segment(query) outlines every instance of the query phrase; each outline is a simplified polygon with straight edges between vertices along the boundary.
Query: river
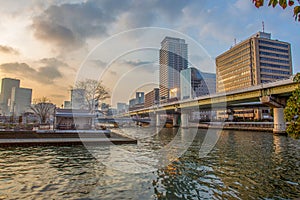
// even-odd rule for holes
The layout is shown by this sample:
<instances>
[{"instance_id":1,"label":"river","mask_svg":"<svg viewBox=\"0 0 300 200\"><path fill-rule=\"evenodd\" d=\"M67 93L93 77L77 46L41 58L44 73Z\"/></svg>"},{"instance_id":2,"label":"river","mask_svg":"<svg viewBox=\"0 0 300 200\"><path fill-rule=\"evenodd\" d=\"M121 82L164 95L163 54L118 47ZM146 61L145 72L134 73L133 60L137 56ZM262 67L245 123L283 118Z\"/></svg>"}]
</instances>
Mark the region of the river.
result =
<instances>
[{"instance_id":1,"label":"river","mask_svg":"<svg viewBox=\"0 0 300 200\"><path fill-rule=\"evenodd\" d=\"M275 136L271 133L234 131L217 131L216 144L212 143L206 154L201 156L201 147L205 146L206 130L188 129L175 129L175 128L156 130L149 128L136 127L117 130L123 134L139 139L138 145L104 146L58 146L12 147L0 149L0 199L291 199L300 197L300 141L284 136Z\"/></svg>"}]
</instances>

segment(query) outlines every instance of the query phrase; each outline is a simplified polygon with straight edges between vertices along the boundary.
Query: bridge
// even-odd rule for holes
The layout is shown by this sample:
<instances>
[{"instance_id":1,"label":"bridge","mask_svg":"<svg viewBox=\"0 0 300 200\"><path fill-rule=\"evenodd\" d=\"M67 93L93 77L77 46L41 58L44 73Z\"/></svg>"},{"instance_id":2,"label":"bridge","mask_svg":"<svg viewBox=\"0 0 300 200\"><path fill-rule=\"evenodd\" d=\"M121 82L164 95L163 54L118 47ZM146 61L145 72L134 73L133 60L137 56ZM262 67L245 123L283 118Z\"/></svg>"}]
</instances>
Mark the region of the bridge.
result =
<instances>
[{"instance_id":1,"label":"bridge","mask_svg":"<svg viewBox=\"0 0 300 200\"><path fill-rule=\"evenodd\" d=\"M299 87L299 83L293 81L294 76L289 79L281 80L273 82L258 85L243 89L227 92L219 93L203 96L197 98L184 100L176 102L167 103L146 108L136 110L125 113L116 117L144 116L146 116L152 113L156 115L156 123L159 124L159 114L163 112L171 114L180 113L181 117L181 127L188 127L188 112L196 108L200 110L207 109L227 109L233 108L244 103L247 103L260 102L260 104L264 106L268 106L274 109L274 126L273 133L280 133L285 132L286 127L285 126L284 115L283 111L287 100L294 90Z\"/></svg>"}]
</instances>

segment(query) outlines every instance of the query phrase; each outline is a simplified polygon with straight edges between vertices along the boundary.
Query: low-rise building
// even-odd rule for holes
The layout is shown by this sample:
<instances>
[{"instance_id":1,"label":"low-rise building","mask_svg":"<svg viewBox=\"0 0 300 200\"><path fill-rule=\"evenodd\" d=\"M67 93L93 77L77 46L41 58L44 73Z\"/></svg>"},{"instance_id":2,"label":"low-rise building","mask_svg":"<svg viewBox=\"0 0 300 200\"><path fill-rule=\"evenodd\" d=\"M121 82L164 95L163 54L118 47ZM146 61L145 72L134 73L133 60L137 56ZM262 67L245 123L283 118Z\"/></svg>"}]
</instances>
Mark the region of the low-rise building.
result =
<instances>
[{"instance_id":1,"label":"low-rise building","mask_svg":"<svg viewBox=\"0 0 300 200\"><path fill-rule=\"evenodd\" d=\"M56 109L55 116L55 128L61 130L87 130L91 129L93 124L93 120L96 118L96 114L92 114L87 110L75 109Z\"/></svg>"}]
</instances>

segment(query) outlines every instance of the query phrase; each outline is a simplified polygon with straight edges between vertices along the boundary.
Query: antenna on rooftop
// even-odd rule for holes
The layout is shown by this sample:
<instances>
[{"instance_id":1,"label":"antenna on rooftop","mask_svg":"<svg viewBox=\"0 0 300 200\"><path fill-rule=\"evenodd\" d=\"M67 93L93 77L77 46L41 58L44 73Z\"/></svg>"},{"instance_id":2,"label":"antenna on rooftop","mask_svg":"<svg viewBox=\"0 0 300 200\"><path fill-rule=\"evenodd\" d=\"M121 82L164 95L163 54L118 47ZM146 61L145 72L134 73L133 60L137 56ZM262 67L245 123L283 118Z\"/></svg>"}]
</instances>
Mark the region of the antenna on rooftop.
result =
<instances>
[{"instance_id":1,"label":"antenna on rooftop","mask_svg":"<svg viewBox=\"0 0 300 200\"><path fill-rule=\"evenodd\" d=\"M234 38L234 45L236 45L236 38Z\"/></svg>"},{"instance_id":2,"label":"antenna on rooftop","mask_svg":"<svg viewBox=\"0 0 300 200\"><path fill-rule=\"evenodd\" d=\"M264 25L264 21L262 21L262 32L264 32L264 27L265 29Z\"/></svg>"}]
</instances>

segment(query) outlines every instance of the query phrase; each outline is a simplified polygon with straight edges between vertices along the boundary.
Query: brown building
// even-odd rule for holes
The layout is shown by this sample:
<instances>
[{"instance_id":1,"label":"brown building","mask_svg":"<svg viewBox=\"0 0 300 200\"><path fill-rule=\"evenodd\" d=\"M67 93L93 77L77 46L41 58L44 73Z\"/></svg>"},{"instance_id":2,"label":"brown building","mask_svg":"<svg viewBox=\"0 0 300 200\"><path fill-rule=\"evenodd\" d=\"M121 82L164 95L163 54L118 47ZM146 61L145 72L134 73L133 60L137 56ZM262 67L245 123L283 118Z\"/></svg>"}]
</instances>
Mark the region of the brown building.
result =
<instances>
[{"instance_id":1,"label":"brown building","mask_svg":"<svg viewBox=\"0 0 300 200\"><path fill-rule=\"evenodd\" d=\"M153 88L155 89L151 91L145 95L145 108L150 107L159 103L159 89L157 88Z\"/></svg>"},{"instance_id":2,"label":"brown building","mask_svg":"<svg viewBox=\"0 0 300 200\"><path fill-rule=\"evenodd\" d=\"M289 43L271 39L271 33L259 32L249 38L232 47L232 48L220 55L216 58L217 84L217 92L228 91L244 88L281 79L289 78L292 74L291 48Z\"/></svg>"},{"instance_id":3,"label":"brown building","mask_svg":"<svg viewBox=\"0 0 300 200\"><path fill-rule=\"evenodd\" d=\"M271 82L276 80L289 78L292 74L291 47L289 43L271 39L271 33L259 32L247 39L234 46L216 58L216 76L217 80L216 85L217 92L226 92L249 87L263 83ZM235 111L234 118L244 118L266 120L270 118L270 111L268 107L264 108L258 109L253 108L245 109L239 109Z\"/></svg>"}]
</instances>

